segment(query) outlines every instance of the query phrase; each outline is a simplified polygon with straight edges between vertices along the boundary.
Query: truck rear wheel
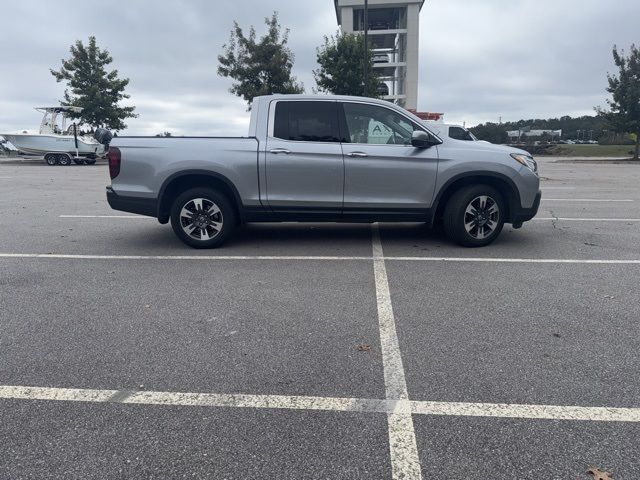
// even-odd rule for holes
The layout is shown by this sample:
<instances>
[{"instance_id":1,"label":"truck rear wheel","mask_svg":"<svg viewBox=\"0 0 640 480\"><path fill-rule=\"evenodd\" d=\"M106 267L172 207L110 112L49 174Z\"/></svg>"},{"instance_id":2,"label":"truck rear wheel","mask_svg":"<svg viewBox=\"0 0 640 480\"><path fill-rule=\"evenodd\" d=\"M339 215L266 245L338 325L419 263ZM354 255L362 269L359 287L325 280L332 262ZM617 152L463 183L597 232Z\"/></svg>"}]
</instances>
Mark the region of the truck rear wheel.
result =
<instances>
[{"instance_id":1,"label":"truck rear wheel","mask_svg":"<svg viewBox=\"0 0 640 480\"><path fill-rule=\"evenodd\" d=\"M179 195L173 203L171 211L171 224L175 234L186 244L194 248L215 248L221 245L232 232L236 224L235 212L230 201L223 195L214 190L207 188L193 188Z\"/></svg>"},{"instance_id":2,"label":"truck rear wheel","mask_svg":"<svg viewBox=\"0 0 640 480\"><path fill-rule=\"evenodd\" d=\"M444 215L444 227L447 237L452 241L466 247L482 247L490 244L498 237L504 225L506 211L503 198L495 188L485 185L463 187L454 193L445 206Z\"/></svg>"}]
</instances>

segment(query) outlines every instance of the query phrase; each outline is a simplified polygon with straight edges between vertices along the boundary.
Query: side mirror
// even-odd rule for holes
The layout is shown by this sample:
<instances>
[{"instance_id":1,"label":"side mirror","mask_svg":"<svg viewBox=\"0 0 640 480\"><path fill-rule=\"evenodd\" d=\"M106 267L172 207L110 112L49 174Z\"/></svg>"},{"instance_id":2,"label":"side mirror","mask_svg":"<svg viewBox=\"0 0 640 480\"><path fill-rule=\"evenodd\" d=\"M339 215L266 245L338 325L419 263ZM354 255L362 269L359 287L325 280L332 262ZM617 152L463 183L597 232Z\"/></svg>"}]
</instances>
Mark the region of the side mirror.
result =
<instances>
[{"instance_id":1,"label":"side mirror","mask_svg":"<svg viewBox=\"0 0 640 480\"><path fill-rule=\"evenodd\" d=\"M424 149L434 146L442 143L434 137L427 133L421 130L415 130L412 135L412 139L411 143L415 148L419 148Z\"/></svg>"}]
</instances>

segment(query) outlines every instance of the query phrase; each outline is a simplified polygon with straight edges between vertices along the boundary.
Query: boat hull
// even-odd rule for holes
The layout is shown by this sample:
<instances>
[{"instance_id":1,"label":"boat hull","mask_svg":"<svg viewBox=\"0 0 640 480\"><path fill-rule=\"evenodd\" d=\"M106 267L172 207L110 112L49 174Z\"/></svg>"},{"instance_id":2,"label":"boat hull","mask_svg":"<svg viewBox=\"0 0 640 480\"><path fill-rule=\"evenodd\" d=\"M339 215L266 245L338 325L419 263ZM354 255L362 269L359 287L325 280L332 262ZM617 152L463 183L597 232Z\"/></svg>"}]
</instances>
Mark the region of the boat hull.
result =
<instances>
[{"instance_id":1,"label":"boat hull","mask_svg":"<svg viewBox=\"0 0 640 480\"><path fill-rule=\"evenodd\" d=\"M74 136L60 135L44 135L22 134L1 134L4 138L20 151L28 154L41 155L47 153L68 153L74 155L76 154L76 145ZM94 141L88 141L78 136L77 143L77 150L79 155L83 156L94 155L99 156L105 153L104 146Z\"/></svg>"}]
</instances>

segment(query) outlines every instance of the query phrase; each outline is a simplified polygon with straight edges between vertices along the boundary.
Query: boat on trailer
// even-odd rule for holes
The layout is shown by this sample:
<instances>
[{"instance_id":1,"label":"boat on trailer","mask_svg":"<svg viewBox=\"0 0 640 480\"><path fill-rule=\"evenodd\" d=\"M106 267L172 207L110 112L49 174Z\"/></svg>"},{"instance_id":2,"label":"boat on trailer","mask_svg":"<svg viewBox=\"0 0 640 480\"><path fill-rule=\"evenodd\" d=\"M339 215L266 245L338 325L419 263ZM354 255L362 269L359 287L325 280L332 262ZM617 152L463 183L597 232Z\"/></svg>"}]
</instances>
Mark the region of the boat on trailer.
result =
<instances>
[{"instance_id":1,"label":"boat on trailer","mask_svg":"<svg viewBox=\"0 0 640 480\"><path fill-rule=\"evenodd\" d=\"M77 123L68 123L68 117L70 113L76 114L82 112L82 108L67 106L58 106L56 107L36 107L35 109L43 114L38 134L20 133L16 134L6 133L0 134L4 138L20 151L26 154L37 155L43 155L46 163L50 165L69 165L72 161L78 164L94 164L97 158L105 154L105 146L92 137L85 135L80 135Z\"/></svg>"}]
</instances>

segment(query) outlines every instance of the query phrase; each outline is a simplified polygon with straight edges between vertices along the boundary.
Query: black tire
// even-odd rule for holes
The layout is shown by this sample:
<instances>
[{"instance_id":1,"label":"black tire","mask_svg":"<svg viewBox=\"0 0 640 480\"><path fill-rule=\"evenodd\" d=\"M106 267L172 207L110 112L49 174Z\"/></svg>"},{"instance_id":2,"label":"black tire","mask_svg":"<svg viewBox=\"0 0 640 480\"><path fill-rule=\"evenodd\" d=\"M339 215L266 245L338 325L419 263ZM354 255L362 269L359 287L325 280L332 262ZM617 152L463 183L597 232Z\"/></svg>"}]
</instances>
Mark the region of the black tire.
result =
<instances>
[{"instance_id":1,"label":"black tire","mask_svg":"<svg viewBox=\"0 0 640 480\"><path fill-rule=\"evenodd\" d=\"M84 163L85 162L81 159L74 158L73 161L76 165L83 165Z\"/></svg>"},{"instance_id":2,"label":"black tire","mask_svg":"<svg viewBox=\"0 0 640 480\"><path fill-rule=\"evenodd\" d=\"M94 159L85 159L84 162L85 165L94 165L96 162L96 160Z\"/></svg>"},{"instance_id":3,"label":"black tire","mask_svg":"<svg viewBox=\"0 0 640 480\"><path fill-rule=\"evenodd\" d=\"M465 247L481 247L491 244L500 234L504 226L506 211L504 200L502 196L495 188L485 185L477 185L462 188L454 193L445 206L443 221L445 233L450 240ZM483 209L482 207L482 198L486 198ZM469 231L467 225L471 226Z\"/></svg>"},{"instance_id":4,"label":"black tire","mask_svg":"<svg viewBox=\"0 0 640 480\"><path fill-rule=\"evenodd\" d=\"M64 154L59 154L58 157L58 164L63 166L67 166L71 165L72 162L70 157L68 155Z\"/></svg>"},{"instance_id":5,"label":"black tire","mask_svg":"<svg viewBox=\"0 0 640 480\"><path fill-rule=\"evenodd\" d=\"M193 188L179 195L173 202L171 210L171 224L174 232L178 238L186 244L194 248L201 249L215 248L223 244L236 227L236 213L230 200L224 195L210 188ZM189 218L182 215L184 209L195 215ZM193 227L196 222L205 228ZM200 211L196 208L200 204ZM209 237L202 240L202 236Z\"/></svg>"},{"instance_id":6,"label":"black tire","mask_svg":"<svg viewBox=\"0 0 640 480\"><path fill-rule=\"evenodd\" d=\"M58 162L57 155L53 154L46 154L44 157L44 159L47 165L52 166L58 165L57 164Z\"/></svg>"}]
</instances>

